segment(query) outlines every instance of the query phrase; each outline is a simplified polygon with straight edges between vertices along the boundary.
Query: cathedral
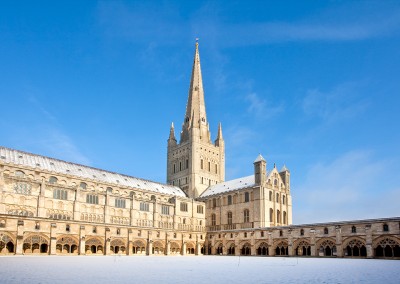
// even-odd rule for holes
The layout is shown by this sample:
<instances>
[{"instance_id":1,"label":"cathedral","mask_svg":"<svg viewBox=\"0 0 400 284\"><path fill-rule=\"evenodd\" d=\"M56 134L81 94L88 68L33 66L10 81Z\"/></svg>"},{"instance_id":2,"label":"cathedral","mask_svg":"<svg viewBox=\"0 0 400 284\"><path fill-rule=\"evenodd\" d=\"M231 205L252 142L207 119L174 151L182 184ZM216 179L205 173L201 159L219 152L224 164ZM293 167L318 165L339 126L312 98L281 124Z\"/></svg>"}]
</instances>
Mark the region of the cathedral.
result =
<instances>
[{"instance_id":1,"label":"cathedral","mask_svg":"<svg viewBox=\"0 0 400 284\"><path fill-rule=\"evenodd\" d=\"M0 147L0 254L15 255L158 255L234 255L335 257L400 258L400 217L299 225L292 225L292 205L290 171L284 165L279 171L275 164L267 168L267 161L260 153L251 164L242 166L253 167L253 175L225 181L225 143L221 124L218 125L217 137L212 141L207 117L198 43L196 43L187 103L181 131L177 137L172 123L167 143L167 180L164 184L4 147Z\"/></svg>"}]
</instances>

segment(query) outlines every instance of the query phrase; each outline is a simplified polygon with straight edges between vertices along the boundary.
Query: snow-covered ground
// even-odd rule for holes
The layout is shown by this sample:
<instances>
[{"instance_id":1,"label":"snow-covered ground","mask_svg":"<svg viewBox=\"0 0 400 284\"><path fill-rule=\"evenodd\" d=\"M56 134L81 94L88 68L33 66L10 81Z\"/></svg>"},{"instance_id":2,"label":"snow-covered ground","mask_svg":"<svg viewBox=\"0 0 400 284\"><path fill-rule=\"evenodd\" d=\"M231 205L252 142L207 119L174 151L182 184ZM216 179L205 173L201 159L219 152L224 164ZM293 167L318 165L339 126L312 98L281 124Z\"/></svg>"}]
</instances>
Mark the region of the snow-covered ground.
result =
<instances>
[{"instance_id":1,"label":"snow-covered ground","mask_svg":"<svg viewBox=\"0 0 400 284\"><path fill-rule=\"evenodd\" d=\"M226 256L188 256L184 257L178 256L84 256L8 256L0 258L0 283L157 283L298 283L400 283L400 260L341 259L327 258L242 257Z\"/></svg>"}]
</instances>

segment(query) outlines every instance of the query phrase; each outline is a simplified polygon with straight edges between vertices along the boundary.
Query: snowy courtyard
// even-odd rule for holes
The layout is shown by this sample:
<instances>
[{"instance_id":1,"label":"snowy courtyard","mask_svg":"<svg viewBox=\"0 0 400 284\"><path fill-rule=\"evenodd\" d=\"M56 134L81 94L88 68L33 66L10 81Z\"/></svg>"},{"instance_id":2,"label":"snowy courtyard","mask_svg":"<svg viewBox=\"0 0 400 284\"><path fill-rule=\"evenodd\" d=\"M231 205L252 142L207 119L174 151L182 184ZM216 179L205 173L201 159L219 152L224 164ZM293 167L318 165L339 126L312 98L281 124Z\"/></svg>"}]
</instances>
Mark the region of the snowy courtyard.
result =
<instances>
[{"instance_id":1,"label":"snowy courtyard","mask_svg":"<svg viewBox=\"0 0 400 284\"><path fill-rule=\"evenodd\" d=\"M399 283L400 275L400 260L352 259L318 258L300 258L268 257L208 256L188 257L174 256L170 257L154 256L129 257L124 256L11 256L0 257L1 283L154 283L158 282L165 283Z\"/></svg>"}]
</instances>

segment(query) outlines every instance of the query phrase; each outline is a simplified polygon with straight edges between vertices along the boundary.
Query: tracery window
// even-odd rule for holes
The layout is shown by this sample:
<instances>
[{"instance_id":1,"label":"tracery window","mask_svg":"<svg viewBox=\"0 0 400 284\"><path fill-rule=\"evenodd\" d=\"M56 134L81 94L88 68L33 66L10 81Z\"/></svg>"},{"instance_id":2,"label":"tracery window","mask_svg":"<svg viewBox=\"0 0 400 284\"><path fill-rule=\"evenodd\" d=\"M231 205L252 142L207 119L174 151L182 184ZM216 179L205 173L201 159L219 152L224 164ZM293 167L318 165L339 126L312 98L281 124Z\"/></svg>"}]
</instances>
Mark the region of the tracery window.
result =
<instances>
[{"instance_id":1,"label":"tracery window","mask_svg":"<svg viewBox=\"0 0 400 284\"><path fill-rule=\"evenodd\" d=\"M120 208L126 208L126 200L122 198L116 198L115 201L115 207Z\"/></svg>"},{"instance_id":2,"label":"tracery window","mask_svg":"<svg viewBox=\"0 0 400 284\"><path fill-rule=\"evenodd\" d=\"M53 192L53 198L56 199L67 200L68 196L67 198L67 190L61 189L54 189Z\"/></svg>"},{"instance_id":3,"label":"tracery window","mask_svg":"<svg viewBox=\"0 0 400 284\"><path fill-rule=\"evenodd\" d=\"M145 202L141 202L140 205L140 211L147 211L148 213L149 209L149 203Z\"/></svg>"},{"instance_id":4,"label":"tracery window","mask_svg":"<svg viewBox=\"0 0 400 284\"><path fill-rule=\"evenodd\" d=\"M21 183L19 182L14 185L14 192L19 194L30 195L31 195L31 185L27 183Z\"/></svg>"},{"instance_id":5,"label":"tracery window","mask_svg":"<svg viewBox=\"0 0 400 284\"><path fill-rule=\"evenodd\" d=\"M285 200L286 202L285 198L286 200L285 195L282 195L282 202L284 206L285 204Z\"/></svg>"},{"instance_id":6,"label":"tracery window","mask_svg":"<svg viewBox=\"0 0 400 284\"><path fill-rule=\"evenodd\" d=\"M87 194L86 197L86 203L93 204L99 204L99 199L97 195L91 194Z\"/></svg>"},{"instance_id":7,"label":"tracery window","mask_svg":"<svg viewBox=\"0 0 400 284\"><path fill-rule=\"evenodd\" d=\"M180 211L185 212L189 211L188 210L188 204L185 202L181 202L180 205Z\"/></svg>"}]
</instances>

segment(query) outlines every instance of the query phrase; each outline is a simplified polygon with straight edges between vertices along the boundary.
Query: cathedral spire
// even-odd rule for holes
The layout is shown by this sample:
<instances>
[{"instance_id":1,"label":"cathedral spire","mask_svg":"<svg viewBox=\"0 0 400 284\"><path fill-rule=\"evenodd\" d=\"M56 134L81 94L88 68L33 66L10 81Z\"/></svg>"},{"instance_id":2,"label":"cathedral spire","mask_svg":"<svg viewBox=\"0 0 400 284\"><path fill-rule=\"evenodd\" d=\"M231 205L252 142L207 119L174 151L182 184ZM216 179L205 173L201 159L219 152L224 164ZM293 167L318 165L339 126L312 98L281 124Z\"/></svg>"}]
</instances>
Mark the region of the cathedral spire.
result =
<instances>
[{"instance_id":1,"label":"cathedral spire","mask_svg":"<svg viewBox=\"0 0 400 284\"><path fill-rule=\"evenodd\" d=\"M215 145L218 146L220 146L223 142L222 127L221 123L219 123L218 128L218 132L217 137L215 141Z\"/></svg>"},{"instance_id":2,"label":"cathedral spire","mask_svg":"<svg viewBox=\"0 0 400 284\"><path fill-rule=\"evenodd\" d=\"M174 126L173 121L171 124L169 138L168 137L168 142L169 144L173 144L176 145L177 139L176 141L175 134Z\"/></svg>"},{"instance_id":3,"label":"cathedral spire","mask_svg":"<svg viewBox=\"0 0 400 284\"><path fill-rule=\"evenodd\" d=\"M183 130L183 138L188 138L189 135L187 135L190 129L196 128L200 128L199 136L207 137L207 139L209 135L203 131L207 131L207 122L205 105L204 94L200 61L199 50L199 45L196 40L194 59L189 90L188 99L186 107L186 110L182 132Z\"/></svg>"}]
</instances>

